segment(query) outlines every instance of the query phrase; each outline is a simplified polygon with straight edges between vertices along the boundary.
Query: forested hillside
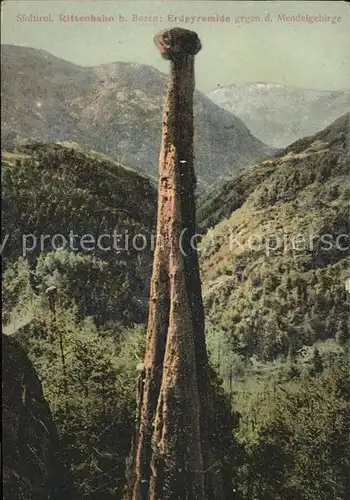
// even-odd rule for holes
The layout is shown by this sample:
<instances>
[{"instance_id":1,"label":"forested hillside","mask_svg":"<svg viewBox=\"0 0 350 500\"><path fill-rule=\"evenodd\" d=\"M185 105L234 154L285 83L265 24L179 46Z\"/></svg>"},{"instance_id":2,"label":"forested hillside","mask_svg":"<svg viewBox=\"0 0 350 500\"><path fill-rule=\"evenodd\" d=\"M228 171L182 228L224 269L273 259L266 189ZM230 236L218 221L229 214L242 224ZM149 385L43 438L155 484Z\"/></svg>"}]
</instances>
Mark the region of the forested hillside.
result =
<instances>
[{"instance_id":1,"label":"forested hillside","mask_svg":"<svg viewBox=\"0 0 350 500\"><path fill-rule=\"evenodd\" d=\"M156 191L151 181L99 154L84 152L76 146L37 143L2 155L4 269L3 286L3 329L5 334L15 336L26 350L42 382L44 395L49 404L65 455L72 470L77 498L106 499L120 496L124 483L125 460L130 448L135 407L136 366L142 355L152 257L150 238L154 228L156 204ZM148 237L147 248L138 252L132 244L133 237L139 233ZM120 236L115 245L106 238L101 242L103 247L90 244L101 235L112 235L114 231ZM56 288L54 308L46 290ZM41 235L50 235L41 247ZM73 239L68 238L70 229L74 235ZM89 247L84 247L84 241L90 242ZM25 234L28 244L22 244ZM7 358L7 370L12 369ZM126 234L130 237L129 245L125 238ZM84 235L92 236L83 240Z\"/></svg>"},{"instance_id":2,"label":"forested hillside","mask_svg":"<svg viewBox=\"0 0 350 500\"><path fill-rule=\"evenodd\" d=\"M27 303L27 288L28 272L26 266L35 273L32 283L36 292L44 291L45 286L57 286L61 306L76 305L80 318L92 315L99 325L110 321L124 324L144 321L147 309L148 285L152 263L152 236L155 221L156 201L156 191L149 179L102 156L53 143L44 145L39 143L14 152L4 152L2 169L3 197L3 228L5 279L10 275L11 289L5 296L5 314L9 314L16 305ZM136 249L142 248L146 239L145 248L141 251ZM15 272L18 279L12 281Z\"/></svg>"},{"instance_id":3,"label":"forested hillside","mask_svg":"<svg viewBox=\"0 0 350 500\"><path fill-rule=\"evenodd\" d=\"M238 172L234 178L199 199L199 231L207 233L200 247L201 267L206 314L207 342L213 367L212 380L217 396L215 417L219 425L218 441L225 473L232 484L232 500L344 500L348 498L350 389L348 312L350 296L344 287L348 275L348 239L341 237L340 245L327 246L317 237L312 249L299 238L299 250L292 247L293 236L302 236L330 234L334 244L339 236L348 233L348 115L315 136L298 141L276 156ZM37 373L59 437L61 449L71 469L77 500L121 500L134 425L139 365L143 359L152 251L150 244L140 251L133 248L132 237L143 234L149 244L155 227L156 191L152 181L100 154L67 144L38 143L3 152L3 243L9 234L4 246L3 293L3 328L6 335L14 336L27 353ZM81 236L89 234L97 241L99 235L115 232L124 236L117 249L84 248ZM54 248L53 235L67 235L73 230L73 247ZM50 235L41 249L40 235ZM130 245L126 248L124 234L128 233ZM54 287L54 297L46 292ZM23 235L27 236L23 252Z\"/></svg>"},{"instance_id":4,"label":"forested hillside","mask_svg":"<svg viewBox=\"0 0 350 500\"><path fill-rule=\"evenodd\" d=\"M288 354L290 349L298 350L319 340L334 339L344 344L349 337L348 313L349 301L345 286L349 273L349 211L348 204L350 192L349 167L349 115L345 115L323 131L312 137L298 141L279 154L259 164L243 169L229 182L206 195L199 209L199 226L207 233L201 245L201 265L206 309L207 327L221 335L228 348L246 357L257 356L266 361Z\"/></svg>"}]
</instances>

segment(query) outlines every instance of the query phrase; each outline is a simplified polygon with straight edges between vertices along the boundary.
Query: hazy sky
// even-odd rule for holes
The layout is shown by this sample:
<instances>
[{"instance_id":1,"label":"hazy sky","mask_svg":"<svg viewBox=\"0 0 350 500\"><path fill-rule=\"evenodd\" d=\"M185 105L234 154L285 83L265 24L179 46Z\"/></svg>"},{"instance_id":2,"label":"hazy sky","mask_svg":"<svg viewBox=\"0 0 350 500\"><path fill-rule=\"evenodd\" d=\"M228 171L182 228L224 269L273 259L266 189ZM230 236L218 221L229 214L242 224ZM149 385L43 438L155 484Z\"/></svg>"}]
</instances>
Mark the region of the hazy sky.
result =
<instances>
[{"instance_id":1,"label":"hazy sky","mask_svg":"<svg viewBox=\"0 0 350 500\"><path fill-rule=\"evenodd\" d=\"M2 43L20 45L44 49L61 58L85 66L89 66L116 61L127 61L149 64L164 72L168 71L168 63L162 59L153 44L152 37L156 31L177 25L198 31L204 47L196 59L197 88L206 91L224 84L263 81L309 88L333 89L350 88L350 60L349 5L340 1L282 1L187 1L178 0L168 1L70 0L23 1L9 0L2 3ZM111 22L65 21L70 16L114 16ZM293 21L283 16L298 16L329 16L328 20L314 22L302 21L300 17ZM51 16L50 22L36 22L22 21L29 15ZM206 16L224 16L230 22L207 22ZM172 15L196 17L187 23L168 17ZM124 19L121 23L119 15ZM265 20L269 13L269 20Z\"/></svg>"}]
</instances>

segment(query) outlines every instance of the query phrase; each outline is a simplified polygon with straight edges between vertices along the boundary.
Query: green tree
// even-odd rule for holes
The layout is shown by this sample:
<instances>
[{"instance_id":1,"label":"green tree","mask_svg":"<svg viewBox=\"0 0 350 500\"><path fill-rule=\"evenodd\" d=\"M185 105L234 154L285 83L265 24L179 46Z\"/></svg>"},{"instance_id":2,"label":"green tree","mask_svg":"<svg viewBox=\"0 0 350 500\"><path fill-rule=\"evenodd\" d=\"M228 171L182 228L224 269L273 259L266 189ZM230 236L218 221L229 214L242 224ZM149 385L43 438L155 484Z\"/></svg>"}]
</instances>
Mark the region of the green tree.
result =
<instances>
[{"instance_id":1,"label":"green tree","mask_svg":"<svg viewBox=\"0 0 350 500\"><path fill-rule=\"evenodd\" d=\"M248 458L246 465L240 469L240 485L244 498L267 500L345 500L349 493L350 441L350 370L349 360L345 358L335 368L326 370L320 376L302 380L297 388L280 391L271 405L270 414L261 421L256 437L248 436L247 448Z\"/></svg>"},{"instance_id":2,"label":"green tree","mask_svg":"<svg viewBox=\"0 0 350 500\"><path fill-rule=\"evenodd\" d=\"M324 368L324 366L322 358L319 350L316 346L313 351L313 355L311 361L311 366L309 371L310 375L314 376L319 374L323 372Z\"/></svg>"},{"instance_id":3,"label":"green tree","mask_svg":"<svg viewBox=\"0 0 350 500\"><path fill-rule=\"evenodd\" d=\"M145 329L140 327L122 331L118 340L107 331L98 330L91 318L79 323L74 313L68 310L58 310L56 326L53 331L44 320L34 328L33 323L20 333L20 338L35 366L42 382L45 398L49 403L58 431L64 451L71 466L79 498L87 498L91 500L111 500L120 496L124 485L125 460L129 452L134 425L137 356L143 351ZM62 373L59 333L62 336L66 370ZM65 389L65 376L67 384Z\"/></svg>"}]
</instances>

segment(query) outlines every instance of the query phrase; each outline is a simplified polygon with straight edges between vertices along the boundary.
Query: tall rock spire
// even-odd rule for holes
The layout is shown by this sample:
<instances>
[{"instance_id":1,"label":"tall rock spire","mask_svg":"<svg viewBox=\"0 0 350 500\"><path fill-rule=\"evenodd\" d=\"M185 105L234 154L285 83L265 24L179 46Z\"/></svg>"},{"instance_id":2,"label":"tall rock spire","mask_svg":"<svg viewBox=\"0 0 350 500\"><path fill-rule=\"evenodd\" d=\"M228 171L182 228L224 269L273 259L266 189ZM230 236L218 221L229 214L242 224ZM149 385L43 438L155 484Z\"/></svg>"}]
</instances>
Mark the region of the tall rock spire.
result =
<instances>
[{"instance_id":1,"label":"tall rock spire","mask_svg":"<svg viewBox=\"0 0 350 500\"><path fill-rule=\"evenodd\" d=\"M159 164L159 186L157 236L150 293L149 315L145 358L139 386L138 403L138 417L132 463L129 469L129 485L126 499L134 500L222 500L220 469L214 462L212 455L214 433L212 397L208 379L208 361L205 343L204 326L204 317L198 259L194 238L195 232L195 177L193 161L193 122L194 58L201 48L201 43L196 33L179 27L155 35L154 41L164 58L170 60L171 67L162 123L162 141Z\"/></svg>"}]
</instances>

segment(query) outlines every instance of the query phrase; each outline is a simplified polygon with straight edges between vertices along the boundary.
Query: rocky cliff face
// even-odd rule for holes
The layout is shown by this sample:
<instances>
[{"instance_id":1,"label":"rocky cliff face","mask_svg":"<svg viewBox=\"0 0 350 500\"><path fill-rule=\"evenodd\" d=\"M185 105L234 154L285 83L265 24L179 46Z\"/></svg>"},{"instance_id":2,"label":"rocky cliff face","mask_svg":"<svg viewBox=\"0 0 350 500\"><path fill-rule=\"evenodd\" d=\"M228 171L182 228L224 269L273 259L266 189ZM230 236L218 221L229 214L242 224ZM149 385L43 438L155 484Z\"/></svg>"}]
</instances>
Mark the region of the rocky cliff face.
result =
<instances>
[{"instance_id":1,"label":"rocky cliff face","mask_svg":"<svg viewBox=\"0 0 350 500\"><path fill-rule=\"evenodd\" d=\"M3 487L5 500L54 500L73 499L74 497L70 475L61 453L59 441L48 405L44 398L41 383L32 365L23 349L14 338L2 335L3 359L2 387L3 395Z\"/></svg>"}]
</instances>

